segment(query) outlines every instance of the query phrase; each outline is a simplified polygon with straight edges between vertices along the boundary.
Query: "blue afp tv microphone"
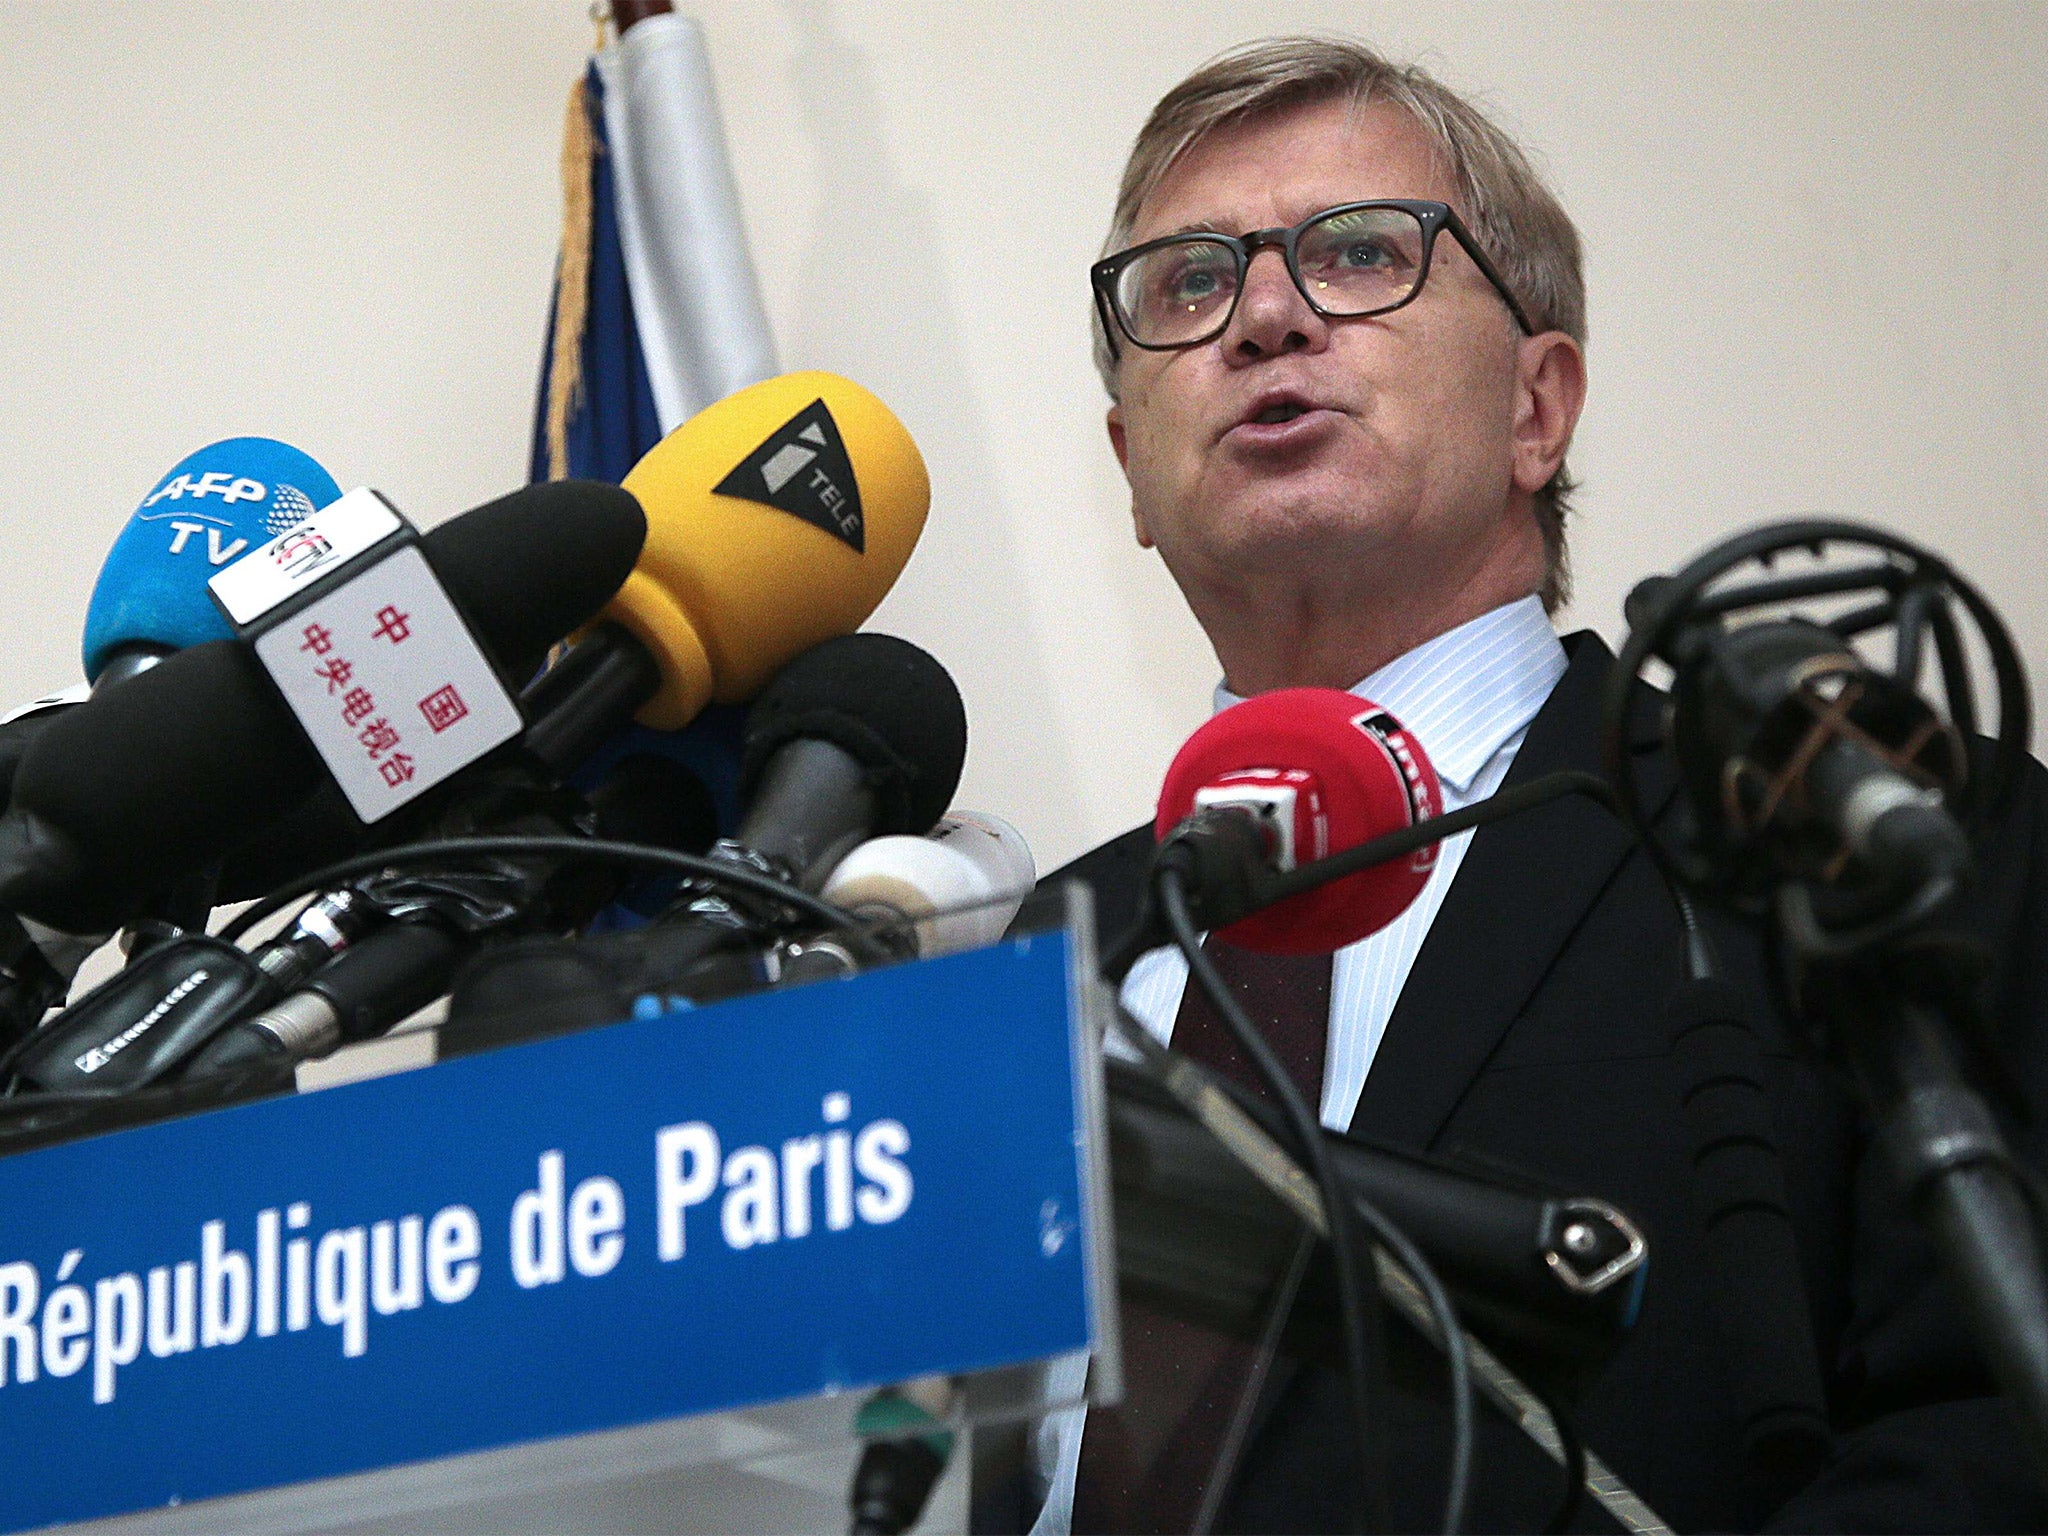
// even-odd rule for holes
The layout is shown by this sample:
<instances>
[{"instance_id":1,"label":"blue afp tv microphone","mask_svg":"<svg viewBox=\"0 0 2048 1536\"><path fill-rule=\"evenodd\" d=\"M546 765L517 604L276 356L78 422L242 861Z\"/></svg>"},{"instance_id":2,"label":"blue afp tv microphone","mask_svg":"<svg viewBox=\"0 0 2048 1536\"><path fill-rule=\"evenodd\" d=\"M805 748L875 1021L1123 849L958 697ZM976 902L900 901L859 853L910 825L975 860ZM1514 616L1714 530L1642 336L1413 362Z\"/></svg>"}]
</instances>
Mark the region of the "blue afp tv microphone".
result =
<instances>
[{"instance_id":1,"label":"blue afp tv microphone","mask_svg":"<svg viewBox=\"0 0 2048 1536\"><path fill-rule=\"evenodd\" d=\"M234 633L208 594L207 581L217 572L340 497L339 485L321 465L297 448L267 437L239 437L216 442L186 457L156 484L121 531L104 562L89 604L83 639L84 674L98 688L149 668L166 655L205 642L229 638Z\"/></svg>"}]
</instances>

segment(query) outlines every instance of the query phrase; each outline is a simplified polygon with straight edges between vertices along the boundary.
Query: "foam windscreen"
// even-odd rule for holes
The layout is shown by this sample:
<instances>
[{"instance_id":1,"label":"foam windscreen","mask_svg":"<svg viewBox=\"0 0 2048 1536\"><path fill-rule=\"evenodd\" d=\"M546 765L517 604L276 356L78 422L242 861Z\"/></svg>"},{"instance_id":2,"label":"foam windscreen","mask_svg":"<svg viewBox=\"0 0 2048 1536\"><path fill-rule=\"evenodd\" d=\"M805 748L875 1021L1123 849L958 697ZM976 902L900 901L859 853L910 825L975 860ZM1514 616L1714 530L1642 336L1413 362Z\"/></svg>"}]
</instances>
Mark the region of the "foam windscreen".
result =
<instances>
[{"instance_id":1,"label":"foam windscreen","mask_svg":"<svg viewBox=\"0 0 2048 1536\"><path fill-rule=\"evenodd\" d=\"M825 372L804 372L773 378L736 392L681 425L645 455L623 482L645 507L649 526L645 554L604 616L630 629L657 659L663 675L660 690L638 715L642 723L665 730L685 726L708 702L745 703L786 663L811 646L857 629L891 588L915 547L928 511L931 488L923 459L906 429L881 401L856 383Z\"/></svg>"},{"instance_id":2,"label":"foam windscreen","mask_svg":"<svg viewBox=\"0 0 2048 1536\"><path fill-rule=\"evenodd\" d=\"M1335 689L1295 688L1260 694L1215 716L1188 739L1170 766L1158 805L1155 832L1162 840L1201 803L1234 800L1286 807L1287 825L1279 829L1292 845L1292 863L1302 865L1442 813L1437 775L1420 745L1391 714L1367 700ZM1435 863L1438 848L1432 844L1403 859L1380 865L1277 903L1219 931L1224 939L1243 948L1300 955L1329 952L1364 938L1390 923L1419 895Z\"/></svg>"},{"instance_id":3,"label":"foam windscreen","mask_svg":"<svg viewBox=\"0 0 2048 1536\"><path fill-rule=\"evenodd\" d=\"M863 633L828 639L790 662L761 693L749 714L741 776L742 800L746 800L775 749L797 738L821 739L840 747L863 764L877 797L876 834L925 834L943 815L959 783L967 742L967 717L958 689L942 664L915 644L885 634Z\"/></svg>"},{"instance_id":4,"label":"foam windscreen","mask_svg":"<svg viewBox=\"0 0 2048 1536\"><path fill-rule=\"evenodd\" d=\"M133 644L171 651L230 636L233 630L208 595L208 578L242 555L285 532L341 495L335 480L319 463L292 446L268 438L244 437L213 443L182 460L151 489L116 539L103 565L89 604L82 642L85 677L96 680L113 653Z\"/></svg>"},{"instance_id":5,"label":"foam windscreen","mask_svg":"<svg viewBox=\"0 0 2048 1536\"><path fill-rule=\"evenodd\" d=\"M527 486L432 528L421 537L426 555L456 604L515 691L541 667L550 648L617 593L641 556L648 522L632 493L601 481L565 480Z\"/></svg>"}]
</instances>

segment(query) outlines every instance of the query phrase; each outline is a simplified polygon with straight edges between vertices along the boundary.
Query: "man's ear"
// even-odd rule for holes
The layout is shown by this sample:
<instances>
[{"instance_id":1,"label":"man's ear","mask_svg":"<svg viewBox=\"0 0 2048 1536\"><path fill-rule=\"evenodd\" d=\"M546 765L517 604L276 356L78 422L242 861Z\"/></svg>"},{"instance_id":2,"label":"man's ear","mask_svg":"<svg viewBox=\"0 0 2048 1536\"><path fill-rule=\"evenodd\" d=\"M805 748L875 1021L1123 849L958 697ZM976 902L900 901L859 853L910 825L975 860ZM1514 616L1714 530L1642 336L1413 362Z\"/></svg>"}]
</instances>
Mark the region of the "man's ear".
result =
<instances>
[{"instance_id":1,"label":"man's ear","mask_svg":"<svg viewBox=\"0 0 2048 1536\"><path fill-rule=\"evenodd\" d=\"M1583 353L1576 342L1563 332L1551 331L1520 341L1517 374L1517 391L1512 446L1512 480L1517 489L1533 494L1547 484L1563 461L1585 400L1587 384Z\"/></svg>"},{"instance_id":2,"label":"man's ear","mask_svg":"<svg viewBox=\"0 0 2048 1536\"><path fill-rule=\"evenodd\" d=\"M1112 403L1106 414L1105 423L1112 448L1128 479L1128 447L1126 429L1119 404ZM1135 537L1142 548L1153 548L1153 542L1134 496L1132 509Z\"/></svg>"}]
</instances>

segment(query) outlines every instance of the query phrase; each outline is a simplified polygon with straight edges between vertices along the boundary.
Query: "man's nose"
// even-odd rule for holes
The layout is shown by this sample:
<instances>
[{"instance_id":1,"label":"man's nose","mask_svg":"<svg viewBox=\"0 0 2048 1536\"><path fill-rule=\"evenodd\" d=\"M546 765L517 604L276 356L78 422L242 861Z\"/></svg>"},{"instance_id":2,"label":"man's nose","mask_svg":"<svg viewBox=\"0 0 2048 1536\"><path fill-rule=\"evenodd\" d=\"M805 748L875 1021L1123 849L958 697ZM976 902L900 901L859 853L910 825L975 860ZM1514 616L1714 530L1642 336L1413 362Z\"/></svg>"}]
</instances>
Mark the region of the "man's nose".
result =
<instances>
[{"instance_id":1,"label":"man's nose","mask_svg":"<svg viewBox=\"0 0 2048 1536\"><path fill-rule=\"evenodd\" d=\"M1288 352L1321 350L1328 342L1329 323L1310 307L1288 273L1284 255L1278 248L1264 247L1253 252L1247 266L1240 301L1221 341L1226 357L1243 364Z\"/></svg>"}]
</instances>

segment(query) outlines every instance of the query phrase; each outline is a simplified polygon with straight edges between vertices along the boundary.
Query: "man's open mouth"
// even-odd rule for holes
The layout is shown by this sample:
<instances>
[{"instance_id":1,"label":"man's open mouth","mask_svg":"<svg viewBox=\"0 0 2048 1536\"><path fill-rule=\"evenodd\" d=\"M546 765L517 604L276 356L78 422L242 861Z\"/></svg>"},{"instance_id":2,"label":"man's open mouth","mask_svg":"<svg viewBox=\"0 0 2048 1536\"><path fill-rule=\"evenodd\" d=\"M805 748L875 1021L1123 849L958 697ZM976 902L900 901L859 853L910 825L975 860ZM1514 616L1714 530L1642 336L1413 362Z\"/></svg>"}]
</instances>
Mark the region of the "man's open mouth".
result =
<instances>
[{"instance_id":1,"label":"man's open mouth","mask_svg":"<svg viewBox=\"0 0 2048 1536\"><path fill-rule=\"evenodd\" d=\"M1265 391L1246 402L1246 409L1234 425L1242 427L1266 427L1283 425L1324 408L1311 398L1283 388L1276 388Z\"/></svg>"},{"instance_id":2,"label":"man's open mouth","mask_svg":"<svg viewBox=\"0 0 2048 1536\"><path fill-rule=\"evenodd\" d=\"M1276 424L1292 420L1306 412L1310 408L1305 405L1294 402L1271 405L1255 415L1250 419L1257 424Z\"/></svg>"}]
</instances>

